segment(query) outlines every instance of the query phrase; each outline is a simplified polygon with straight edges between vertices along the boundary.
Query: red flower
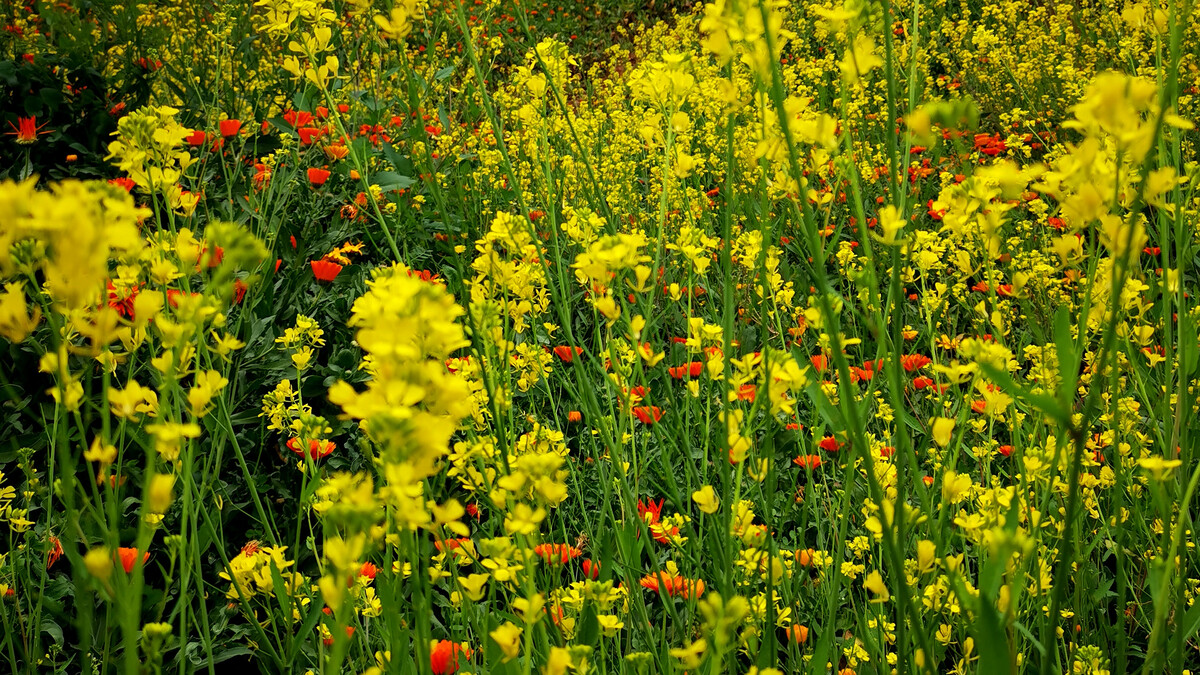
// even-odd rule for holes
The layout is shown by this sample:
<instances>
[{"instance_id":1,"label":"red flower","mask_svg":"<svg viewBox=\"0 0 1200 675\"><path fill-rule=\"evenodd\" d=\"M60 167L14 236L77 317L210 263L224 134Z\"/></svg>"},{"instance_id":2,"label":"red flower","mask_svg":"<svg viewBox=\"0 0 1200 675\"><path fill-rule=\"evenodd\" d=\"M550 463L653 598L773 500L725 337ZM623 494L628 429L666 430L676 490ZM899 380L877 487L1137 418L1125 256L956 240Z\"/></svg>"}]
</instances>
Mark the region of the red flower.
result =
<instances>
[{"instance_id":1,"label":"red flower","mask_svg":"<svg viewBox=\"0 0 1200 675\"><path fill-rule=\"evenodd\" d=\"M108 180L108 183L119 186L126 190L126 192L131 192L133 188L136 184L133 180L127 177L121 177Z\"/></svg>"},{"instance_id":2,"label":"red flower","mask_svg":"<svg viewBox=\"0 0 1200 675\"><path fill-rule=\"evenodd\" d=\"M810 361L817 372L822 373L826 372L828 368L828 358L822 354L811 356Z\"/></svg>"},{"instance_id":3,"label":"red flower","mask_svg":"<svg viewBox=\"0 0 1200 675\"><path fill-rule=\"evenodd\" d=\"M302 145L306 146L311 145L322 135L321 129L310 127L302 127L297 130Z\"/></svg>"},{"instance_id":4,"label":"red flower","mask_svg":"<svg viewBox=\"0 0 1200 675\"><path fill-rule=\"evenodd\" d=\"M586 559L581 562L581 567L586 578L593 580L598 579L600 572L600 564L590 559Z\"/></svg>"},{"instance_id":5,"label":"red flower","mask_svg":"<svg viewBox=\"0 0 1200 675\"><path fill-rule=\"evenodd\" d=\"M555 346L552 351L555 355L565 363L571 363L576 355L582 355L583 349L579 347L561 346Z\"/></svg>"},{"instance_id":6,"label":"red flower","mask_svg":"<svg viewBox=\"0 0 1200 675\"><path fill-rule=\"evenodd\" d=\"M283 117L289 124L295 128L301 127L309 123L312 119L312 114L304 111L288 111L284 113Z\"/></svg>"},{"instance_id":7,"label":"red flower","mask_svg":"<svg viewBox=\"0 0 1200 675\"><path fill-rule=\"evenodd\" d=\"M892 446L883 446L880 450L881 457L886 458L890 458L895 454L896 448Z\"/></svg>"},{"instance_id":8,"label":"red flower","mask_svg":"<svg viewBox=\"0 0 1200 675\"><path fill-rule=\"evenodd\" d=\"M129 547L120 547L117 552L117 556L122 567L127 574L132 573L139 553L138 549ZM144 565L148 559L150 554L147 552L142 555L142 561Z\"/></svg>"},{"instance_id":9,"label":"red flower","mask_svg":"<svg viewBox=\"0 0 1200 675\"><path fill-rule=\"evenodd\" d=\"M997 448L997 450L1000 454L1005 457L1009 457L1013 452L1015 448L1011 445L1002 445Z\"/></svg>"},{"instance_id":10,"label":"red flower","mask_svg":"<svg viewBox=\"0 0 1200 675\"><path fill-rule=\"evenodd\" d=\"M752 402L755 400L757 387L753 384L746 384L739 387L737 394L737 399L739 400Z\"/></svg>"},{"instance_id":11,"label":"red flower","mask_svg":"<svg viewBox=\"0 0 1200 675\"><path fill-rule=\"evenodd\" d=\"M319 281L330 282L334 280L343 268L340 264L328 260L322 259L311 262L311 267L315 278Z\"/></svg>"},{"instance_id":12,"label":"red flower","mask_svg":"<svg viewBox=\"0 0 1200 675\"><path fill-rule=\"evenodd\" d=\"M905 371L912 372L921 368L931 363L932 359L927 356L919 354L909 354L901 357L901 363Z\"/></svg>"},{"instance_id":13,"label":"red flower","mask_svg":"<svg viewBox=\"0 0 1200 675\"><path fill-rule=\"evenodd\" d=\"M224 137L230 137L238 135L240 133L242 122L236 119L227 119L219 122L219 128L220 134Z\"/></svg>"},{"instance_id":14,"label":"red flower","mask_svg":"<svg viewBox=\"0 0 1200 675\"><path fill-rule=\"evenodd\" d=\"M582 551L578 548L567 544L549 543L544 543L535 546L534 553L543 559L545 562L553 564L563 564L579 556Z\"/></svg>"},{"instance_id":15,"label":"red flower","mask_svg":"<svg viewBox=\"0 0 1200 675\"><path fill-rule=\"evenodd\" d=\"M309 443L309 455L314 461L329 456L337 446L331 441L325 441L311 440ZM287 440L287 447L295 453L301 456L305 454L300 448L300 441L297 437Z\"/></svg>"},{"instance_id":16,"label":"red flower","mask_svg":"<svg viewBox=\"0 0 1200 675\"><path fill-rule=\"evenodd\" d=\"M194 147L202 146L205 142L207 137L204 131L200 130L195 130L186 139L189 144Z\"/></svg>"},{"instance_id":17,"label":"red flower","mask_svg":"<svg viewBox=\"0 0 1200 675\"><path fill-rule=\"evenodd\" d=\"M128 319L132 319L134 315L134 304L138 291L136 287L128 291L128 295L123 297L117 293L116 288L110 279L107 283L108 306L116 310L119 315Z\"/></svg>"},{"instance_id":18,"label":"red flower","mask_svg":"<svg viewBox=\"0 0 1200 675\"><path fill-rule=\"evenodd\" d=\"M318 168L309 168L307 171L307 177L310 183L315 186L320 186L324 184L330 175L330 171Z\"/></svg>"},{"instance_id":19,"label":"red flower","mask_svg":"<svg viewBox=\"0 0 1200 675\"><path fill-rule=\"evenodd\" d=\"M45 124L38 126L36 116L29 117L18 117L18 124L14 125L9 121L9 126L14 130L6 135L16 136L16 143L20 145L30 145L36 142L39 135L43 135L51 132L50 130L42 131Z\"/></svg>"},{"instance_id":20,"label":"red flower","mask_svg":"<svg viewBox=\"0 0 1200 675\"><path fill-rule=\"evenodd\" d=\"M675 379L682 379L686 377L694 378L700 376L704 364L698 361L694 361L686 365L673 367L668 368L668 374Z\"/></svg>"},{"instance_id":21,"label":"red flower","mask_svg":"<svg viewBox=\"0 0 1200 675\"><path fill-rule=\"evenodd\" d=\"M819 448L828 452L834 452L838 451L846 445L839 442L832 436L827 436L818 443Z\"/></svg>"},{"instance_id":22,"label":"red flower","mask_svg":"<svg viewBox=\"0 0 1200 675\"><path fill-rule=\"evenodd\" d=\"M638 406L633 409L633 412L640 422L644 424L651 425L660 420L662 416L661 410L656 406Z\"/></svg>"},{"instance_id":23,"label":"red flower","mask_svg":"<svg viewBox=\"0 0 1200 675\"><path fill-rule=\"evenodd\" d=\"M47 553L46 569L48 569L54 565L64 553L64 550L59 539L55 535L50 535L49 538L50 548Z\"/></svg>"},{"instance_id":24,"label":"red flower","mask_svg":"<svg viewBox=\"0 0 1200 675\"><path fill-rule=\"evenodd\" d=\"M817 455L804 455L793 458L793 462L800 467L810 470L816 470L822 463L822 459Z\"/></svg>"},{"instance_id":25,"label":"red flower","mask_svg":"<svg viewBox=\"0 0 1200 675\"><path fill-rule=\"evenodd\" d=\"M359 572L359 576L375 580L378 569L374 564L368 561L363 564Z\"/></svg>"},{"instance_id":26,"label":"red flower","mask_svg":"<svg viewBox=\"0 0 1200 675\"><path fill-rule=\"evenodd\" d=\"M236 279L234 283L234 299L233 297L234 304L241 304L248 289L246 282L241 279Z\"/></svg>"},{"instance_id":27,"label":"red flower","mask_svg":"<svg viewBox=\"0 0 1200 675\"><path fill-rule=\"evenodd\" d=\"M447 640L441 640L432 646L430 655L431 669L433 675L448 675L456 672L459 666L459 654L463 655L468 660L471 656L471 650L466 646Z\"/></svg>"},{"instance_id":28,"label":"red flower","mask_svg":"<svg viewBox=\"0 0 1200 675\"><path fill-rule=\"evenodd\" d=\"M656 504L652 499L644 502L639 498L637 508L640 519L650 524L655 524L660 521L662 508L664 504L664 499L660 499ZM646 518L648 513L651 518Z\"/></svg>"},{"instance_id":29,"label":"red flower","mask_svg":"<svg viewBox=\"0 0 1200 675\"><path fill-rule=\"evenodd\" d=\"M567 416L568 422L577 423L582 421L582 415L580 411L568 411Z\"/></svg>"}]
</instances>

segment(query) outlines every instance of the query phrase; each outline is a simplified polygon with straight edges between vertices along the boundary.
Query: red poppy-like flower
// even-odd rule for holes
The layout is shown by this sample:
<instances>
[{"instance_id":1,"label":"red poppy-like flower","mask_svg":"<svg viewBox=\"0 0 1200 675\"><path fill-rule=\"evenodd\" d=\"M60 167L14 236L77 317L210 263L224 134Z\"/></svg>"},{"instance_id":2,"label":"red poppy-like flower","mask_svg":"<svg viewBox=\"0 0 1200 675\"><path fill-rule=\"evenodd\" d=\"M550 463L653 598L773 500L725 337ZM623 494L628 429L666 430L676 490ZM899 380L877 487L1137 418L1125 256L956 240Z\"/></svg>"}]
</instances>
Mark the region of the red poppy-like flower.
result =
<instances>
[{"instance_id":1,"label":"red poppy-like flower","mask_svg":"<svg viewBox=\"0 0 1200 675\"><path fill-rule=\"evenodd\" d=\"M828 357L822 354L811 356L810 361L817 372L822 373L826 372L828 369Z\"/></svg>"},{"instance_id":2,"label":"red poppy-like flower","mask_svg":"<svg viewBox=\"0 0 1200 675\"><path fill-rule=\"evenodd\" d=\"M580 411L568 411L567 416L568 422L576 423L582 421L582 415Z\"/></svg>"},{"instance_id":3,"label":"red poppy-like flower","mask_svg":"<svg viewBox=\"0 0 1200 675\"><path fill-rule=\"evenodd\" d=\"M309 168L307 171L307 177L310 183L315 186L321 186L326 182L330 175L330 171L318 168Z\"/></svg>"},{"instance_id":4,"label":"red poppy-like flower","mask_svg":"<svg viewBox=\"0 0 1200 675\"><path fill-rule=\"evenodd\" d=\"M793 459L794 464L809 470L816 470L822 463L822 459L817 455L803 455Z\"/></svg>"},{"instance_id":5,"label":"red poppy-like flower","mask_svg":"<svg viewBox=\"0 0 1200 675\"><path fill-rule=\"evenodd\" d=\"M582 347L560 346L553 347L553 353L561 360L565 363L572 363L575 357L583 353Z\"/></svg>"},{"instance_id":6,"label":"red poppy-like flower","mask_svg":"<svg viewBox=\"0 0 1200 675\"><path fill-rule=\"evenodd\" d=\"M291 110L284 113L282 118L289 124L295 128L301 127L308 124L312 119L312 114L308 112Z\"/></svg>"},{"instance_id":7,"label":"red poppy-like flower","mask_svg":"<svg viewBox=\"0 0 1200 675\"><path fill-rule=\"evenodd\" d=\"M242 126L242 121L235 119L227 119L219 122L219 132L224 137L231 137L239 134Z\"/></svg>"},{"instance_id":8,"label":"red poppy-like flower","mask_svg":"<svg viewBox=\"0 0 1200 675\"><path fill-rule=\"evenodd\" d=\"M836 452L843 448L846 444L838 442L833 436L827 436L818 443L819 448L828 452Z\"/></svg>"},{"instance_id":9,"label":"red poppy-like flower","mask_svg":"<svg viewBox=\"0 0 1200 675\"><path fill-rule=\"evenodd\" d=\"M920 376L913 379L913 384L915 389L920 390L934 386L934 382L930 377Z\"/></svg>"},{"instance_id":10,"label":"red poppy-like flower","mask_svg":"<svg viewBox=\"0 0 1200 675\"><path fill-rule=\"evenodd\" d=\"M986 400L979 399L981 400L974 400L971 405L971 408L973 412L981 414L985 412L987 405Z\"/></svg>"},{"instance_id":11,"label":"red poppy-like flower","mask_svg":"<svg viewBox=\"0 0 1200 675\"><path fill-rule=\"evenodd\" d=\"M633 413L642 424L652 425L661 419L662 413L659 407L655 406L639 406L632 409Z\"/></svg>"},{"instance_id":12,"label":"red poppy-like flower","mask_svg":"<svg viewBox=\"0 0 1200 675\"><path fill-rule=\"evenodd\" d=\"M892 446L884 446L880 448L880 454L882 458L888 458L893 457L896 451L896 448Z\"/></svg>"},{"instance_id":13,"label":"red poppy-like flower","mask_svg":"<svg viewBox=\"0 0 1200 675\"><path fill-rule=\"evenodd\" d=\"M357 576L366 577L373 580L376 576L378 569L376 565L368 561L363 564Z\"/></svg>"},{"instance_id":14,"label":"red poppy-like flower","mask_svg":"<svg viewBox=\"0 0 1200 675\"><path fill-rule=\"evenodd\" d=\"M468 515L469 515L479 521L480 516L480 512L478 507L476 503L471 503L466 505L465 509Z\"/></svg>"},{"instance_id":15,"label":"red poppy-like flower","mask_svg":"<svg viewBox=\"0 0 1200 675\"><path fill-rule=\"evenodd\" d=\"M432 646L430 654L431 668L433 675L447 675L457 672L459 665L459 656L462 655L465 659L469 659L472 653L470 649L464 645L447 640L440 640Z\"/></svg>"},{"instance_id":16,"label":"red poppy-like flower","mask_svg":"<svg viewBox=\"0 0 1200 675\"><path fill-rule=\"evenodd\" d=\"M302 145L307 146L312 145L322 134L322 130L314 127L303 127L296 130L298 134Z\"/></svg>"},{"instance_id":17,"label":"red poppy-like flower","mask_svg":"<svg viewBox=\"0 0 1200 675\"><path fill-rule=\"evenodd\" d=\"M685 365L672 367L668 368L668 374L675 379L692 378L699 377L702 372L703 366L702 362L696 361Z\"/></svg>"},{"instance_id":18,"label":"red poppy-like flower","mask_svg":"<svg viewBox=\"0 0 1200 675\"><path fill-rule=\"evenodd\" d=\"M202 130L194 130L186 139L189 145L196 147L202 146L207 139L206 133Z\"/></svg>"},{"instance_id":19,"label":"red poppy-like flower","mask_svg":"<svg viewBox=\"0 0 1200 675\"><path fill-rule=\"evenodd\" d=\"M47 558L45 566L47 570L52 567L60 558L64 554L64 550L58 537L50 534L49 539L50 548L47 553Z\"/></svg>"},{"instance_id":20,"label":"red poppy-like flower","mask_svg":"<svg viewBox=\"0 0 1200 675\"><path fill-rule=\"evenodd\" d=\"M545 562L553 564L563 564L579 556L582 551L578 548L567 544L551 543L544 543L535 546L534 553L543 559Z\"/></svg>"},{"instance_id":21,"label":"red poppy-like flower","mask_svg":"<svg viewBox=\"0 0 1200 675\"><path fill-rule=\"evenodd\" d=\"M139 553L138 549L130 547L119 547L117 553L117 557L122 567L127 574L132 573ZM150 554L147 552L141 555L143 564L147 563Z\"/></svg>"},{"instance_id":22,"label":"red poppy-like flower","mask_svg":"<svg viewBox=\"0 0 1200 675\"><path fill-rule=\"evenodd\" d=\"M737 400L754 402L757 389L756 385L750 384L747 384L740 386L737 392Z\"/></svg>"},{"instance_id":23,"label":"red poppy-like flower","mask_svg":"<svg viewBox=\"0 0 1200 675\"><path fill-rule=\"evenodd\" d=\"M31 145L36 143L38 136L50 133L52 130L42 130L45 124L38 126L36 116L30 117L18 117L18 122L16 126L9 122L9 126L14 130L6 135L16 136L16 143L20 145Z\"/></svg>"},{"instance_id":24,"label":"red poppy-like flower","mask_svg":"<svg viewBox=\"0 0 1200 675\"><path fill-rule=\"evenodd\" d=\"M932 359L927 356L919 354L909 354L901 357L901 364L906 372L913 372L931 363Z\"/></svg>"},{"instance_id":25,"label":"red poppy-like flower","mask_svg":"<svg viewBox=\"0 0 1200 675\"><path fill-rule=\"evenodd\" d=\"M997 450L1000 454L1005 457L1009 457L1013 452L1015 448L1011 445L1002 445L997 448Z\"/></svg>"},{"instance_id":26,"label":"red poppy-like flower","mask_svg":"<svg viewBox=\"0 0 1200 675\"><path fill-rule=\"evenodd\" d=\"M342 265L325 259L317 260L311 262L311 266L314 276L318 281L329 282L333 281L343 269Z\"/></svg>"},{"instance_id":27,"label":"red poppy-like flower","mask_svg":"<svg viewBox=\"0 0 1200 675\"><path fill-rule=\"evenodd\" d=\"M586 578L593 580L598 579L600 572L600 564L590 559L586 559L581 562L581 567Z\"/></svg>"},{"instance_id":28,"label":"red poppy-like flower","mask_svg":"<svg viewBox=\"0 0 1200 675\"><path fill-rule=\"evenodd\" d=\"M323 459L331 454L337 446L331 441L325 441L311 440L309 443L308 455L314 460ZM288 449L301 456L305 455L301 447L299 438L291 438L287 442Z\"/></svg>"}]
</instances>

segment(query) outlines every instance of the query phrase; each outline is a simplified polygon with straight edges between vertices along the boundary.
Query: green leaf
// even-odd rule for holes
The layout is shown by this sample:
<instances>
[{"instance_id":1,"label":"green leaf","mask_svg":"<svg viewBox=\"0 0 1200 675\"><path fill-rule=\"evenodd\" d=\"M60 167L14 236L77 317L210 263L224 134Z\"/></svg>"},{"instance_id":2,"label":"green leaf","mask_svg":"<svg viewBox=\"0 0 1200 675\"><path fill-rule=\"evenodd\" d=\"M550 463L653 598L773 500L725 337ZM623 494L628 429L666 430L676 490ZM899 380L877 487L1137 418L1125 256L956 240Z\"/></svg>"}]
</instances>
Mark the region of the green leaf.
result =
<instances>
[{"instance_id":1,"label":"green leaf","mask_svg":"<svg viewBox=\"0 0 1200 675\"><path fill-rule=\"evenodd\" d=\"M371 176L372 183L379 186L384 192L406 189L412 186L416 181L410 177L393 172L381 172Z\"/></svg>"}]
</instances>

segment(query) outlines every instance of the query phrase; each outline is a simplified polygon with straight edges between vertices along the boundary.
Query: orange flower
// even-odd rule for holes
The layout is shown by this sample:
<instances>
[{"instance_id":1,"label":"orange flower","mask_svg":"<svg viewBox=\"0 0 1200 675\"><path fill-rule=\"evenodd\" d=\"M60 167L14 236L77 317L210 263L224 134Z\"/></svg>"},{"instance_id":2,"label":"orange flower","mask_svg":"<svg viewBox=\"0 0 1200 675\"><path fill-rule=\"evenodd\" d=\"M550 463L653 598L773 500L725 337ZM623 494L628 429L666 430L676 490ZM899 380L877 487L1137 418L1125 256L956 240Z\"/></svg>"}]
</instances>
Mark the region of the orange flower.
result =
<instances>
[{"instance_id":1,"label":"orange flower","mask_svg":"<svg viewBox=\"0 0 1200 675\"><path fill-rule=\"evenodd\" d=\"M797 644L804 644L808 638L809 630L806 626L799 624L795 624L789 629L788 634L790 640Z\"/></svg>"},{"instance_id":2,"label":"orange flower","mask_svg":"<svg viewBox=\"0 0 1200 675\"><path fill-rule=\"evenodd\" d=\"M241 129L242 121L235 119L227 119L219 122L219 129L221 136L226 137L237 136Z\"/></svg>"},{"instance_id":3,"label":"orange flower","mask_svg":"<svg viewBox=\"0 0 1200 675\"><path fill-rule=\"evenodd\" d=\"M580 411L569 411L567 414L567 418L569 422L576 423L582 421L582 415Z\"/></svg>"},{"instance_id":4,"label":"orange flower","mask_svg":"<svg viewBox=\"0 0 1200 675\"><path fill-rule=\"evenodd\" d=\"M840 450L846 444L838 442L833 436L827 436L818 443L818 447L828 452L835 452Z\"/></svg>"},{"instance_id":5,"label":"orange flower","mask_svg":"<svg viewBox=\"0 0 1200 675\"><path fill-rule=\"evenodd\" d=\"M690 579L680 576L672 575L665 572L647 575L640 580L640 585L647 589L656 591L660 596L664 595L674 597L680 597L686 599L697 598L702 595L705 587L704 581L699 579Z\"/></svg>"},{"instance_id":6,"label":"orange flower","mask_svg":"<svg viewBox=\"0 0 1200 675\"><path fill-rule=\"evenodd\" d=\"M651 425L655 423L661 419L662 413L659 407L655 406L638 406L633 409L633 412L640 422L644 424Z\"/></svg>"},{"instance_id":7,"label":"orange flower","mask_svg":"<svg viewBox=\"0 0 1200 675\"><path fill-rule=\"evenodd\" d=\"M583 349L579 347L561 346L555 346L552 351L559 359L568 364L572 362L576 355L582 355Z\"/></svg>"},{"instance_id":8,"label":"orange flower","mask_svg":"<svg viewBox=\"0 0 1200 675\"><path fill-rule=\"evenodd\" d=\"M912 372L921 368L929 364L932 360L930 357L919 354L909 354L901 357L901 363L905 371Z\"/></svg>"},{"instance_id":9,"label":"orange flower","mask_svg":"<svg viewBox=\"0 0 1200 675\"><path fill-rule=\"evenodd\" d=\"M14 131L6 133L16 137L16 142L21 145L30 145L36 142L38 136L50 133L52 130L41 131L45 124L38 126L35 115L30 117L18 117L18 124L14 125L9 121L9 125Z\"/></svg>"},{"instance_id":10,"label":"orange flower","mask_svg":"<svg viewBox=\"0 0 1200 675\"><path fill-rule=\"evenodd\" d=\"M327 180L330 175L330 171L318 168L309 168L307 171L307 175L309 182L315 186L323 185Z\"/></svg>"},{"instance_id":11,"label":"orange flower","mask_svg":"<svg viewBox=\"0 0 1200 675\"><path fill-rule=\"evenodd\" d=\"M803 455L793 459L794 464L809 470L814 470L821 466L822 461L819 455Z\"/></svg>"},{"instance_id":12,"label":"orange flower","mask_svg":"<svg viewBox=\"0 0 1200 675\"><path fill-rule=\"evenodd\" d=\"M697 361L685 365L668 368L668 374L675 379L682 379L686 377L694 378L700 376L704 363Z\"/></svg>"},{"instance_id":13,"label":"orange flower","mask_svg":"<svg viewBox=\"0 0 1200 675\"><path fill-rule=\"evenodd\" d=\"M581 562L581 567L586 578L593 580L599 579L600 569L600 564L590 559L586 559Z\"/></svg>"},{"instance_id":14,"label":"orange flower","mask_svg":"<svg viewBox=\"0 0 1200 675\"><path fill-rule=\"evenodd\" d=\"M440 640L432 646L430 654L431 670L434 675L448 675L457 671L459 664L459 654L469 659L472 653L470 649L464 645L447 640Z\"/></svg>"},{"instance_id":15,"label":"orange flower","mask_svg":"<svg viewBox=\"0 0 1200 675\"><path fill-rule=\"evenodd\" d=\"M48 569L54 565L60 558L64 552L61 542L56 536L50 534L49 539L50 548L47 553L46 569Z\"/></svg>"},{"instance_id":16,"label":"orange flower","mask_svg":"<svg viewBox=\"0 0 1200 675\"><path fill-rule=\"evenodd\" d=\"M548 543L544 543L536 546L534 549L535 554L539 556L548 563L555 564L563 564L577 557L581 554L581 549L566 544Z\"/></svg>"},{"instance_id":17,"label":"orange flower","mask_svg":"<svg viewBox=\"0 0 1200 675\"><path fill-rule=\"evenodd\" d=\"M321 459L330 455L337 446L331 441L325 441L311 440L309 444L309 451L308 453L313 460ZM287 441L287 447L295 453L301 456L305 454L301 449L299 438L292 438Z\"/></svg>"},{"instance_id":18,"label":"orange flower","mask_svg":"<svg viewBox=\"0 0 1200 675\"><path fill-rule=\"evenodd\" d=\"M330 282L334 280L343 268L343 266L331 261L323 259L310 262L315 279L319 281Z\"/></svg>"},{"instance_id":19,"label":"orange flower","mask_svg":"<svg viewBox=\"0 0 1200 675\"><path fill-rule=\"evenodd\" d=\"M135 566L137 557L139 552L138 549L129 547L120 547L117 552L117 556L122 567L127 574L131 574ZM147 552L141 555L143 564L147 562L150 554Z\"/></svg>"},{"instance_id":20,"label":"orange flower","mask_svg":"<svg viewBox=\"0 0 1200 675\"><path fill-rule=\"evenodd\" d=\"M812 564L815 553L814 549L803 549L801 550L796 550L794 555L797 563L802 567L808 567Z\"/></svg>"}]
</instances>

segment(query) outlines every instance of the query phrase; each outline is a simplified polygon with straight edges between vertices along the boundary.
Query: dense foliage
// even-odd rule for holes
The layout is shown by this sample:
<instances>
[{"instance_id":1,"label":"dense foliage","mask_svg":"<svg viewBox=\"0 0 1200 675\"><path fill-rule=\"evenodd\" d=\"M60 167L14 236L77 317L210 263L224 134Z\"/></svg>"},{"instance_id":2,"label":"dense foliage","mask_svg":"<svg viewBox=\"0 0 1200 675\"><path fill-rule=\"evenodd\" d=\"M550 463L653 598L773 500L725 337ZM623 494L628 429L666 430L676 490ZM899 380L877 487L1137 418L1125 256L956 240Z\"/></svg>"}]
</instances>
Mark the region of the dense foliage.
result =
<instances>
[{"instance_id":1,"label":"dense foliage","mask_svg":"<svg viewBox=\"0 0 1200 675\"><path fill-rule=\"evenodd\" d=\"M1200 558L1193 541L1198 443L1200 176L1194 120L1200 117L1200 11L1190 2L1042 2L714 0L708 3L604 1L288 0L115 3L11 3L0 22L0 404L0 664L12 672L547 673L1179 673L1200 667Z\"/></svg>"}]
</instances>

